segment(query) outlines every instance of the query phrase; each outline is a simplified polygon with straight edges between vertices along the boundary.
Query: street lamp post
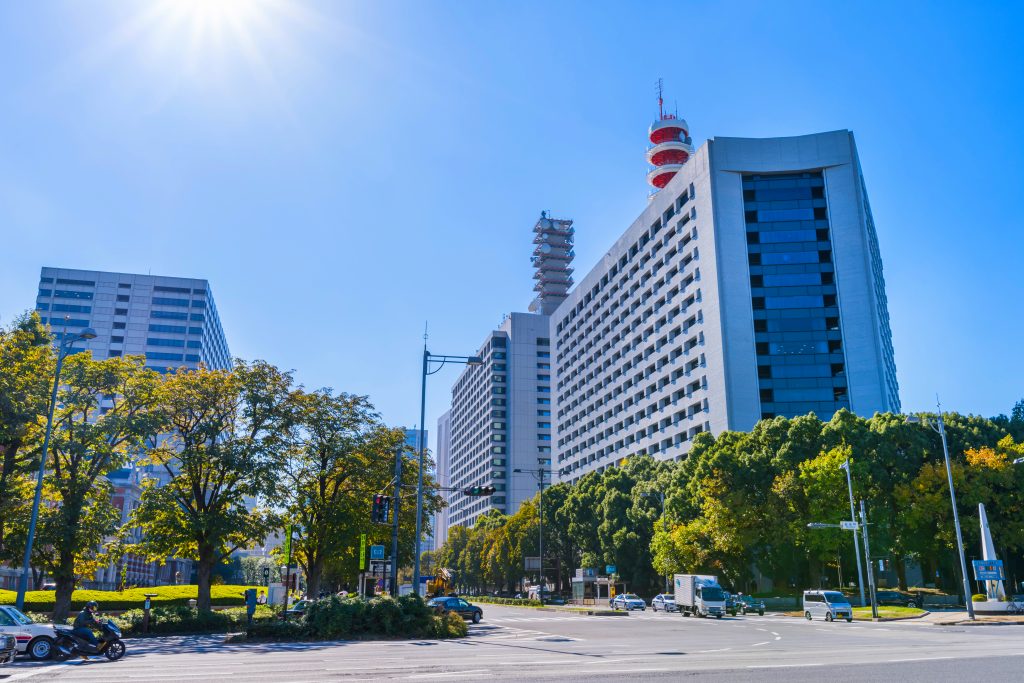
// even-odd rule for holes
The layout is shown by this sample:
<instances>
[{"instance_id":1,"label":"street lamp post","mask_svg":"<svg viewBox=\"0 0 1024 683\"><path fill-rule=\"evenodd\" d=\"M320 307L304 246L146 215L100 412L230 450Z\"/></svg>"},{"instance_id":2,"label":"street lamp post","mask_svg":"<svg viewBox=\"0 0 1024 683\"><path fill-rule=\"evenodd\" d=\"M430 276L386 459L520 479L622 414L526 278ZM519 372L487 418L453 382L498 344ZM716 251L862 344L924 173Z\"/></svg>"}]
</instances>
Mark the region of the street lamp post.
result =
<instances>
[{"instance_id":1,"label":"street lamp post","mask_svg":"<svg viewBox=\"0 0 1024 683\"><path fill-rule=\"evenodd\" d=\"M855 546L855 556L857 561L858 575L858 583L861 602L861 606L865 605L864 580L858 540L856 530L854 530L853 535ZM839 467L845 471L848 485L849 499L851 515L851 521L856 519L856 514L853 494L849 460L848 459Z\"/></svg>"},{"instance_id":2,"label":"street lamp post","mask_svg":"<svg viewBox=\"0 0 1024 683\"><path fill-rule=\"evenodd\" d=\"M657 496L660 502L662 522L662 528L663 532L667 531L667 523L665 517L665 497L664 492L660 491L655 492L645 492L640 495L647 496ZM665 574L665 593L669 593L669 575Z\"/></svg>"},{"instance_id":3,"label":"street lamp post","mask_svg":"<svg viewBox=\"0 0 1024 683\"><path fill-rule=\"evenodd\" d=\"M423 501L423 486L426 432L425 427L426 376L437 373L447 363L458 363L470 366L483 365L482 358L478 356L452 356L431 354L424 344L422 363L421 382L421 402L418 465L418 478L416 504L416 522L415 526L413 590L415 594L419 596L420 574L420 565ZM441 363L435 369L429 370L430 362Z\"/></svg>"},{"instance_id":4,"label":"street lamp post","mask_svg":"<svg viewBox=\"0 0 1024 683\"><path fill-rule=\"evenodd\" d=\"M959 559L962 573L963 586L966 609L970 620L975 620L975 615L971 598L971 593L966 565L964 549L959 519L947 440L941 410L941 406L937 406L939 409L937 417L937 427L931 424L929 420L913 415L908 415L905 420L909 424L924 424L940 435L942 444L950 494L957 542Z\"/></svg>"},{"instance_id":5,"label":"street lamp post","mask_svg":"<svg viewBox=\"0 0 1024 683\"><path fill-rule=\"evenodd\" d=\"M539 488L539 550L539 589L538 598L543 605L544 599L543 551L543 495L545 482L544 477L548 474L550 474L550 470L546 470L543 466L539 466L536 470L525 470L518 468L513 469L513 473L522 473L526 472L531 474L537 479Z\"/></svg>"},{"instance_id":6,"label":"street lamp post","mask_svg":"<svg viewBox=\"0 0 1024 683\"><path fill-rule=\"evenodd\" d=\"M869 543L868 527L866 517L864 501L860 500L860 522L862 530L865 549L865 559L868 564L868 579L871 601L872 615L874 620L879 619L877 604L877 599L874 575L874 568L871 562Z\"/></svg>"},{"instance_id":7,"label":"street lamp post","mask_svg":"<svg viewBox=\"0 0 1024 683\"><path fill-rule=\"evenodd\" d=\"M68 336L65 329L58 348L58 352L42 450L36 484L30 524L23 561L22 574L19 581L16 606L19 611L24 609L24 602L31 570L30 566L31 554L37 522L49 445L52 432L53 417L56 405L60 374L64 359L71 347L76 341L93 339L97 336L93 328L86 328L76 335Z\"/></svg>"}]
</instances>

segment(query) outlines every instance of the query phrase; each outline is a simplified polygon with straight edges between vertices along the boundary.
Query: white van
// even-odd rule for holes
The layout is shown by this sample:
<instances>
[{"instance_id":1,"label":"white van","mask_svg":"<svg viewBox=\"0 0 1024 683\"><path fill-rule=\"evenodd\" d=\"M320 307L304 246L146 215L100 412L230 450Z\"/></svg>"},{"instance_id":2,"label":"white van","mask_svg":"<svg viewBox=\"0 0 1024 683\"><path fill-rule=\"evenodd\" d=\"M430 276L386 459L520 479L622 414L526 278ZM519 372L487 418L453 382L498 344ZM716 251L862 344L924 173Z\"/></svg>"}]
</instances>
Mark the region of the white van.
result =
<instances>
[{"instance_id":1,"label":"white van","mask_svg":"<svg viewBox=\"0 0 1024 683\"><path fill-rule=\"evenodd\" d=\"M847 622L852 622L853 618L852 606L847 597L838 591L824 591L810 590L803 593L803 607L805 619L811 620L816 617L823 618L827 621L833 621L834 619L845 618Z\"/></svg>"}]
</instances>

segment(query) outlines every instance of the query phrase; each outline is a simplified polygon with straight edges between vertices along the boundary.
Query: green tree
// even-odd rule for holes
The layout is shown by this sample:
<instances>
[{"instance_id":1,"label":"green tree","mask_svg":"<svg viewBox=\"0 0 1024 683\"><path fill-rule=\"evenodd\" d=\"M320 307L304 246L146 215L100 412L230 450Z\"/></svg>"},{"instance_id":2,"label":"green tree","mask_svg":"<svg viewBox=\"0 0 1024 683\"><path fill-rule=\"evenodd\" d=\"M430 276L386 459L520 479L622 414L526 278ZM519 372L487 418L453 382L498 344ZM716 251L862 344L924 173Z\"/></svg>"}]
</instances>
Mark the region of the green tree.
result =
<instances>
[{"instance_id":1,"label":"green tree","mask_svg":"<svg viewBox=\"0 0 1024 683\"><path fill-rule=\"evenodd\" d=\"M293 544L293 556L305 573L309 594L318 595L325 565L330 559L344 552L359 534L359 521L365 517L365 507L374 493L386 488L390 452L402 435L383 433L367 397L331 393L328 389L310 393L298 391L291 396L289 447L282 466L284 503L288 517L302 527L302 533Z\"/></svg>"},{"instance_id":2,"label":"green tree","mask_svg":"<svg viewBox=\"0 0 1024 683\"><path fill-rule=\"evenodd\" d=\"M197 561L198 608L209 612L212 570L235 550L261 542L279 523L278 516L261 504L273 501L278 479L292 377L261 360L250 364L238 360L232 370L181 370L167 377L161 390L158 411L164 436L148 452L145 462L159 467L164 484L148 479L130 525L141 529L143 538L137 551L158 562L171 555Z\"/></svg>"},{"instance_id":3,"label":"green tree","mask_svg":"<svg viewBox=\"0 0 1024 683\"><path fill-rule=\"evenodd\" d=\"M49 402L54 360L50 336L40 322L39 315L33 312L18 319L7 329L0 329L0 561L20 565L24 547L25 526L32 497L32 473L38 465L38 444Z\"/></svg>"},{"instance_id":4,"label":"green tree","mask_svg":"<svg viewBox=\"0 0 1024 683\"><path fill-rule=\"evenodd\" d=\"M56 583L54 617L58 619L66 618L77 577L92 574L104 559L98 549L106 537L115 533L118 516L110 501L111 487L104 477L107 473L124 466L160 424L155 412L161 376L144 367L141 355L95 361L86 353L78 353L65 359L50 445L50 459L45 481L46 496L51 503L41 515L42 525L39 540L42 546L50 548L51 555L46 564Z\"/></svg>"}]
</instances>

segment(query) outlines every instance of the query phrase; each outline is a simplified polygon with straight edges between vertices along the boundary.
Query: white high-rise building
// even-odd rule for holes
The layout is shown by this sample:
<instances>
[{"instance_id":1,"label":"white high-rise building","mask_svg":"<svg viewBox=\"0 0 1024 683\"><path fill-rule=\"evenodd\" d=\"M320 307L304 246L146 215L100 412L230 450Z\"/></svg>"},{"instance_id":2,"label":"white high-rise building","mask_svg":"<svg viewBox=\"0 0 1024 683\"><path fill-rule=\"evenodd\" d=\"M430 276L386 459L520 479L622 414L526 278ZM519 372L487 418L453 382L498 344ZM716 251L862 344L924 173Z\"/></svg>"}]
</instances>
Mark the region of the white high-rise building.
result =
<instances>
[{"instance_id":1,"label":"white high-rise building","mask_svg":"<svg viewBox=\"0 0 1024 683\"><path fill-rule=\"evenodd\" d=\"M499 328L488 335L476 354L483 359L482 366L467 366L452 389L448 482L456 490L449 494L448 526L472 526L480 515L492 508L513 515L522 502L537 494L537 484L533 474L540 467L549 468L551 455L552 399L551 351L548 316L528 313L511 313ZM497 491L491 496L466 496L461 491L467 487L493 485ZM516 474L515 469L530 470Z\"/></svg>"},{"instance_id":2,"label":"white high-rise building","mask_svg":"<svg viewBox=\"0 0 1024 683\"><path fill-rule=\"evenodd\" d=\"M451 487L449 474L450 468L450 445L451 413L449 409L438 419L437 428L436 464L437 470L436 478L443 498L447 501L452 498L451 492L447 490ZM436 513L434 519L434 550L438 549L447 541L448 518L448 509L444 508Z\"/></svg>"},{"instance_id":3,"label":"white high-rise building","mask_svg":"<svg viewBox=\"0 0 1024 683\"><path fill-rule=\"evenodd\" d=\"M97 334L95 339L75 343L75 349L88 349L96 359L127 355L145 355L147 366L162 372L183 366L194 370L201 363L212 369L230 369L232 360L208 280L43 267L41 271L36 308L44 323L48 323L58 339L66 327L69 334L76 334L86 327L92 327Z\"/></svg>"},{"instance_id":4,"label":"white high-rise building","mask_svg":"<svg viewBox=\"0 0 1024 683\"><path fill-rule=\"evenodd\" d=\"M863 416L900 409L880 250L852 133L844 130L796 137L763 139L713 138L691 154L685 122L664 115L651 129L654 169L648 178L657 189L641 214L550 316L554 347L555 469L559 481L575 482L585 473L613 466L632 454L649 454L660 459L679 459L687 453L694 436L702 431L749 430L762 418L815 413L824 420L843 407ZM666 161L657 155L676 154Z\"/></svg>"}]
</instances>

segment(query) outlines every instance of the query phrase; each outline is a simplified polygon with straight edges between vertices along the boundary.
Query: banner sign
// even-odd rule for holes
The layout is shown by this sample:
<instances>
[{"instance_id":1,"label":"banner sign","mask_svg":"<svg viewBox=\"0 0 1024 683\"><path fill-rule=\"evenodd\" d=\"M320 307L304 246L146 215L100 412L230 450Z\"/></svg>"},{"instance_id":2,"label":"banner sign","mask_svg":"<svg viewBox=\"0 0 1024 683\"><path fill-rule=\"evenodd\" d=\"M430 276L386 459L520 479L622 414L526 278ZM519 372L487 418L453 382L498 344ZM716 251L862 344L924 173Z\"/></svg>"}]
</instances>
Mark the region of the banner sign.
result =
<instances>
[{"instance_id":1,"label":"banner sign","mask_svg":"<svg viewBox=\"0 0 1024 683\"><path fill-rule=\"evenodd\" d=\"M360 534L360 544L359 567L360 571L365 570L366 566L366 534Z\"/></svg>"},{"instance_id":2,"label":"banner sign","mask_svg":"<svg viewBox=\"0 0 1024 683\"><path fill-rule=\"evenodd\" d=\"M976 580L980 581L985 580L1001 581L1005 579L1003 564L1001 560L974 560L973 564Z\"/></svg>"}]
</instances>

